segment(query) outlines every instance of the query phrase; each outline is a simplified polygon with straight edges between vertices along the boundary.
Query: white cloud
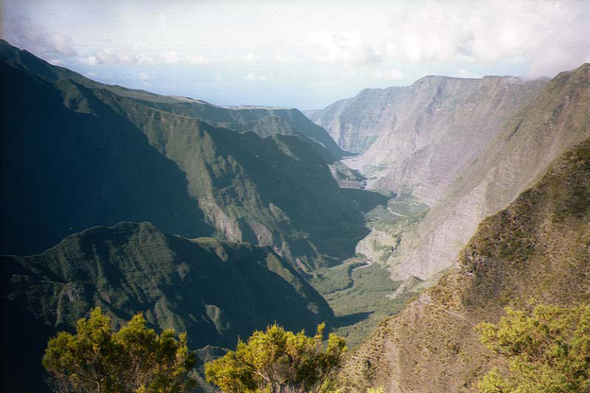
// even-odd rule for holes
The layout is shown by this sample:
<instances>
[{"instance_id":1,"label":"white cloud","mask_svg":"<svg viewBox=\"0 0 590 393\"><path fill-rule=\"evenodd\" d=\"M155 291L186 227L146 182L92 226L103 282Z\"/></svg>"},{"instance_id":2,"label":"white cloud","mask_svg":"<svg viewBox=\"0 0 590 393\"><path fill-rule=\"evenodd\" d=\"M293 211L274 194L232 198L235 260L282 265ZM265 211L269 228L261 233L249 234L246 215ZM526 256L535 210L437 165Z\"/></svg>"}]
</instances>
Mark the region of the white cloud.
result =
<instances>
[{"instance_id":1,"label":"white cloud","mask_svg":"<svg viewBox=\"0 0 590 393\"><path fill-rule=\"evenodd\" d=\"M93 66L101 64L134 64L151 63L153 60L149 57L143 54L134 52L126 49L112 50L114 49L98 49L90 56L80 58L78 61L82 64Z\"/></svg>"},{"instance_id":2,"label":"white cloud","mask_svg":"<svg viewBox=\"0 0 590 393\"><path fill-rule=\"evenodd\" d=\"M161 54L161 57L165 64L175 64L179 62L180 62L180 58L177 52L175 51L166 51Z\"/></svg>"},{"instance_id":3,"label":"white cloud","mask_svg":"<svg viewBox=\"0 0 590 393\"><path fill-rule=\"evenodd\" d=\"M213 62L209 58L196 54L191 54L187 55L173 50L169 50L157 53L153 56L140 52L127 49L97 49L91 56L83 57L78 60L80 63L92 66L103 64L139 64L160 62L166 64L183 64L204 65Z\"/></svg>"},{"instance_id":4,"label":"white cloud","mask_svg":"<svg viewBox=\"0 0 590 393\"><path fill-rule=\"evenodd\" d=\"M327 32L319 31L312 34L309 38L309 42L324 51L317 60L340 62L356 65L362 65L370 63L375 63L380 61L380 56L375 46L367 42L357 34L350 32Z\"/></svg>"},{"instance_id":5,"label":"white cloud","mask_svg":"<svg viewBox=\"0 0 590 393\"><path fill-rule=\"evenodd\" d=\"M266 82L274 80L274 78L270 76L264 75L257 75L251 72L243 76L243 80L253 82L257 81L258 82Z\"/></svg>"},{"instance_id":6,"label":"white cloud","mask_svg":"<svg viewBox=\"0 0 590 393\"><path fill-rule=\"evenodd\" d=\"M383 70L379 70L375 71L373 75L378 79L389 80L400 80L404 78L404 74L399 70L394 68L391 69L382 71Z\"/></svg>"},{"instance_id":7,"label":"white cloud","mask_svg":"<svg viewBox=\"0 0 590 393\"><path fill-rule=\"evenodd\" d=\"M91 56L87 57L79 59L79 62L86 65L94 66L98 64L98 60L97 60L96 56Z\"/></svg>"},{"instance_id":8,"label":"white cloud","mask_svg":"<svg viewBox=\"0 0 590 393\"><path fill-rule=\"evenodd\" d=\"M463 68L461 68L454 73L450 75L449 76L461 78L479 78L483 77L483 75L476 73L473 72Z\"/></svg>"},{"instance_id":9,"label":"white cloud","mask_svg":"<svg viewBox=\"0 0 590 393\"><path fill-rule=\"evenodd\" d=\"M20 15L17 17L2 20L6 23L6 32L10 39L12 44L30 51L46 59L50 59L55 65L63 58L68 58L75 57L77 54L74 41L69 37L63 34L53 31L49 31L45 26L36 24L28 17Z\"/></svg>"},{"instance_id":10,"label":"white cloud","mask_svg":"<svg viewBox=\"0 0 590 393\"><path fill-rule=\"evenodd\" d=\"M297 59L295 56L282 54L276 54L274 57L275 60L281 63L291 63L297 60Z\"/></svg>"},{"instance_id":11,"label":"white cloud","mask_svg":"<svg viewBox=\"0 0 590 393\"><path fill-rule=\"evenodd\" d=\"M200 55L187 55L186 58L186 62L192 64L198 65L202 65L211 63L211 59L205 57Z\"/></svg>"},{"instance_id":12,"label":"white cloud","mask_svg":"<svg viewBox=\"0 0 590 393\"><path fill-rule=\"evenodd\" d=\"M479 62L488 63L500 61L524 62L531 74L552 74L560 70L577 66L590 58L590 45L588 39L590 35L590 7L587 0L491 0L483 1L452 0L443 2L433 2L419 1L411 3L405 11L393 18L389 37L381 47L387 59L417 62Z\"/></svg>"},{"instance_id":13,"label":"white cloud","mask_svg":"<svg viewBox=\"0 0 590 393\"><path fill-rule=\"evenodd\" d=\"M146 81L152 79L152 77L147 73L143 72L139 72L137 75L137 77L139 80Z\"/></svg>"},{"instance_id":14,"label":"white cloud","mask_svg":"<svg viewBox=\"0 0 590 393\"><path fill-rule=\"evenodd\" d=\"M356 33L348 31L330 32L321 31L313 33L308 39L317 51L310 58L315 61L338 62L355 66L381 62L387 63L400 62L413 63L452 64L467 69L464 65L473 64L519 64L530 76L551 75L562 70L577 67L582 63L590 61L590 5L587 0L450 0L441 1L415 0L393 15L388 31L384 36ZM374 77L385 78L382 71L376 71Z\"/></svg>"},{"instance_id":15,"label":"white cloud","mask_svg":"<svg viewBox=\"0 0 590 393\"><path fill-rule=\"evenodd\" d=\"M262 58L260 56L255 54L251 52L248 53L243 55L241 55L238 57L239 61L244 62L253 62L258 61Z\"/></svg>"},{"instance_id":16,"label":"white cloud","mask_svg":"<svg viewBox=\"0 0 590 393\"><path fill-rule=\"evenodd\" d=\"M212 63L212 59L198 54L188 54L180 53L175 50L171 50L160 53L159 58L166 64L185 64L200 65L204 65Z\"/></svg>"}]
</instances>

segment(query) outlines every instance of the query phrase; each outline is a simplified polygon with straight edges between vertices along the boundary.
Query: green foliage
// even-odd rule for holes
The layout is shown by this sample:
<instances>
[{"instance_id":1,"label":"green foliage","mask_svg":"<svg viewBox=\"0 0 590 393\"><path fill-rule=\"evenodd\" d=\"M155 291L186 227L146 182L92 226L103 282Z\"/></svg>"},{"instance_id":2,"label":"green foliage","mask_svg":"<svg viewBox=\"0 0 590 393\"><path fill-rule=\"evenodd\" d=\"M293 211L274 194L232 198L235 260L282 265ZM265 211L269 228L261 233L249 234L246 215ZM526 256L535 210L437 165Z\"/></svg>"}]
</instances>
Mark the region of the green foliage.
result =
<instances>
[{"instance_id":1,"label":"green foliage","mask_svg":"<svg viewBox=\"0 0 590 393\"><path fill-rule=\"evenodd\" d=\"M322 347L324 324L319 325L315 337L307 337L303 331L297 334L287 331L276 324L268 327L265 332L257 331L245 342L239 341L236 350L228 352L224 357L206 364L205 376L208 382L217 385L224 393L241 393L316 392L325 392L329 390L331 372L340 366L346 347L344 339L332 334L329 335L328 344L325 351Z\"/></svg>"},{"instance_id":2,"label":"green foliage","mask_svg":"<svg viewBox=\"0 0 590 393\"><path fill-rule=\"evenodd\" d=\"M509 371L505 376L497 368L490 371L479 383L478 388L485 393L548 393L587 392L590 388L590 305L587 304L572 308L561 308L553 306L537 306L530 317L526 312L506 308L507 316L502 319L498 325L483 323L477 327L483 343L490 349L510 360Z\"/></svg>"},{"instance_id":3,"label":"green foliage","mask_svg":"<svg viewBox=\"0 0 590 393\"><path fill-rule=\"evenodd\" d=\"M130 322L117 333L113 332L110 319L102 313L100 308L94 308L89 319L80 319L77 323L75 335L65 332L61 332L49 341L42 363L51 376L52 386L58 392L68 392L72 391L94 393L128 392L141 393L178 393L190 391L194 386L194 381L188 377L188 373L195 364L194 355L188 351L186 334L180 334L178 341L173 330L165 330L160 336L152 329L146 328L146 322L141 314L135 315Z\"/></svg>"}]
</instances>

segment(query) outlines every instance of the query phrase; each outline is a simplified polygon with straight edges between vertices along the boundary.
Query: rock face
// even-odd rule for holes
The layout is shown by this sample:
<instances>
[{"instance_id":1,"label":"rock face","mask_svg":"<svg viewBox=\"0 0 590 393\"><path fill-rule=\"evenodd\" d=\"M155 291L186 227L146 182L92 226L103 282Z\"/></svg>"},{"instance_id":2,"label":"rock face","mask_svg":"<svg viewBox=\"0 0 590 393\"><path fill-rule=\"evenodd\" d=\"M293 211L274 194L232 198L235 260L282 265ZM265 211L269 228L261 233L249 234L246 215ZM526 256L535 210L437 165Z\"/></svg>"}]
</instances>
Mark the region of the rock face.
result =
<instances>
[{"instance_id":1,"label":"rock face","mask_svg":"<svg viewBox=\"0 0 590 393\"><path fill-rule=\"evenodd\" d=\"M468 166L451 186L444 197L434 206L413 236L408 236L402 244L400 263L394 275L398 277L427 277L452 265L458 252L474 233L479 222L508 205L516 196L539 179L552 161L564 151L590 136L590 64L585 64L576 70L559 74L545 87L540 95L508 122L504 126L475 162Z\"/></svg>"},{"instance_id":2,"label":"rock face","mask_svg":"<svg viewBox=\"0 0 590 393\"><path fill-rule=\"evenodd\" d=\"M340 190L327 165L340 152L324 130L310 122L297 110L250 108L228 109L185 98L161 96L142 91L101 84L65 69L53 66L4 42L0 46L2 96L1 105L2 115L2 182L0 216L1 226L0 247L1 253L26 255L40 252L56 244L64 237L96 225L113 225L122 221L149 221L166 231L191 238L211 235L224 240L269 246L292 263L303 269L332 264L353 254L355 243L367 233L357 201L378 203L385 198L365 192L352 194Z\"/></svg>"},{"instance_id":3,"label":"rock face","mask_svg":"<svg viewBox=\"0 0 590 393\"><path fill-rule=\"evenodd\" d=\"M526 81L512 77L485 77L481 79L467 79L433 76L427 76L408 87L393 87L385 89L366 89L351 99L339 101L323 110L314 112L310 118L326 129L344 150L364 153L361 157L364 163L366 172L379 179L371 187L390 190L397 193L410 192L427 203L432 204L444 193L462 170L481 154L485 146L496 134L501 125L537 96L547 80Z\"/></svg>"},{"instance_id":4,"label":"rock face","mask_svg":"<svg viewBox=\"0 0 590 393\"><path fill-rule=\"evenodd\" d=\"M590 287L590 155L590 140L586 140L553 163L543 178L532 188L524 192L504 210L484 220L459 257L460 270L443 277L437 285L431 288L410 304L398 315L382 323L374 335L350 355L340 375L347 392L365 391L367 387L384 386L387 393L476 392L476 382L494 365L501 365L502 361L482 347L473 327L483 321L498 322L506 305L522 309L528 308L531 303L570 306L589 301ZM561 74L554 83L576 77L576 73ZM552 112L558 117L564 112Z\"/></svg>"},{"instance_id":5,"label":"rock face","mask_svg":"<svg viewBox=\"0 0 590 393\"><path fill-rule=\"evenodd\" d=\"M332 323L333 313L327 303L292 267L269 248L260 248L252 245L223 242L210 238L188 239L163 233L151 224L125 222L112 227L95 227L64 239L60 244L41 254L27 257L0 257L2 273L2 319L2 330L3 366L2 391L34 391L27 383L43 383L40 360L49 337L59 330L71 330L77 319L86 316L91 307L99 306L118 324L128 321L135 313L142 312L150 324L160 329L169 328L187 332L191 349L213 344L232 348L240 337L249 337L255 329L262 329L275 322L295 331L302 329L312 331L323 321ZM22 342L30 342L22 348Z\"/></svg>"}]
</instances>

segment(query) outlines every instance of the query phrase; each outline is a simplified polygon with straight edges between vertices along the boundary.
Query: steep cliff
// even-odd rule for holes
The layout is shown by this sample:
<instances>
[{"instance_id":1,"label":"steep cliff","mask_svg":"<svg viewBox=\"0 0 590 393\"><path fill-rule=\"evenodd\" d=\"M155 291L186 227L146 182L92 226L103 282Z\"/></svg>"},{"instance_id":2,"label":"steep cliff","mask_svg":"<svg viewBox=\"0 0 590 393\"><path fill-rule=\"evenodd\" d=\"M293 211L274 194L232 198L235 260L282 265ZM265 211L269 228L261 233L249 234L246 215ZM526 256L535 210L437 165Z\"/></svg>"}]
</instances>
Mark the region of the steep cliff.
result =
<instances>
[{"instance_id":1,"label":"steep cliff","mask_svg":"<svg viewBox=\"0 0 590 393\"><path fill-rule=\"evenodd\" d=\"M475 325L483 321L498 322L506 305L524 309L536 304L552 304L566 306L590 302L590 149L590 140L586 140L553 163L543 178L532 188L524 192L504 210L483 221L476 233L459 255L459 271L444 276L437 285L431 288L410 304L398 315L383 322L372 337L350 355L340 377L350 392L359 392L370 386L384 386L387 393L436 392L473 392L477 380L493 365L501 365L502 361L482 346L474 330ZM559 80L572 75L564 73Z\"/></svg>"},{"instance_id":2,"label":"steep cliff","mask_svg":"<svg viewBox=\"0 0 590 393\"><path fill-rule=\"evenodd\" d=\"M547 81L543 80L526 81L513 77L485 77L481 79L467 79L433 76L427 76L407 87L393 87L385 89L366 89L351 99L339 101L323 110L314 112L310 118L326 129L344 150L365 152L361 157L365 172L378 179L371 188L410 192L427 203L432 204L444 193L462 170L481 154L485 146L496 134L501 125L537 96Z\"/></svg>"},{"instance_id":3,"label":"steep cliff","mask_svg":"<svg viewBox=\"0 0 590 393\"><path fill-rule=\"evenodd\" d=\"M445 195L431 210L414 234L408 234L401 246L398 258L392 259L394 275L400 277L416 276L425 277L452 265L458 252L474 233L480 221L508 205L518 194L539 180L551 162L564 151L590 136L590 64L585 64L576 70L559 74L548 84L534 101L505 124L495 138L488 145L477 160L464 169Z\"/></svg>"}]
</instances>

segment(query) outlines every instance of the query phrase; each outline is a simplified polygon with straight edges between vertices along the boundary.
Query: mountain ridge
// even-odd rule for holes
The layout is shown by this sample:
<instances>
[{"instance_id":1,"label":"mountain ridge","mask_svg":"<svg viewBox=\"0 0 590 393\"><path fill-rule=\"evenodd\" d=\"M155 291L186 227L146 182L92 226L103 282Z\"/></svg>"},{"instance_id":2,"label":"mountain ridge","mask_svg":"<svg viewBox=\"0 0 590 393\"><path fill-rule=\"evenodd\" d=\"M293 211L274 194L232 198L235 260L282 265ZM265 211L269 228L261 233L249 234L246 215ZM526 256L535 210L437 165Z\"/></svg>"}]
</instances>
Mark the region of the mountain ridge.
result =
<instances>
[{"instance_id":1,"label":"mountain ridge","mask_svg":"<svg viewBox=\"0 0 590 393\"><path fill-rule=\"evenodd\" d=\"M28 254L42 251L68 235L94 225L111 225L124 220L153 222L166 231L192 237L213 235L233 241L247 241L262 245L272 244L275 250L303 270L322 264L333 264L354 253L354 243L368 232L356 203L382 203L384 199L378 195L353 193L340 189L332 177L327 163L335 159L330 152L296 129L299 123L312 124L311 129L319 129L297 111L286 115L261 117L253 110L235 111L253 117L254 123L241 123L242 130L230 130L212 125L186 111L199 111L202 106L183 107L178 100L123 88L105 86L68 71L62 71L27 53L12 48L24 61L2 61L2 109L13 116L3 116L3 205L0 213L5 228L0 247L4 253ZM220 124L232 120L224 109L218 109L227 117L217 119ZM285 136L268 127L274 125L287 131ZM150 105L145 105L144 95L150 96ZM1 54L11 48L4 42ZM39 75L32 74L33 68L41 69ZM334 235L341 230L349 236ZM17 96L8 97L9 92L16 92Z\"/></svg>"}]
</instances>

